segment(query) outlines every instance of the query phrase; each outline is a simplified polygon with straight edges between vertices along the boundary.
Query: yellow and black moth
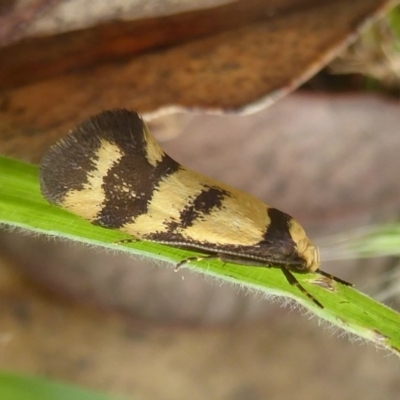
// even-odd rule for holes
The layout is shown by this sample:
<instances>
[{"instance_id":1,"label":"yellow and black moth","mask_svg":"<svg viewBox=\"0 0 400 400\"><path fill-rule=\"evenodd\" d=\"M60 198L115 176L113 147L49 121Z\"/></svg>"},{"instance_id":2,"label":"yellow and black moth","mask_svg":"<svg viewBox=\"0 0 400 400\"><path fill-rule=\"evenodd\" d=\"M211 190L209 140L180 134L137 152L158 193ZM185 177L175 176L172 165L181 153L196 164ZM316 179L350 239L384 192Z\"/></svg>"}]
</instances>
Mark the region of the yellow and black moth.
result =
<instances>
[{"instance_id":1,"label":"yellow and black moth","mask_svg":"<svg viewBox=\"0 0 400 400\"><path fill-rule=\"evenodd\" d=\"M100 113L83 122L49 150L41 162L40 173L41 191L47 200L102 227L120 230L137 239L199 250L206 255L195 259L215 257L227 262L264 267L279 266L290 284L294 285L321 307L321 303L305 290L291 272L318 272L327 277L346 284L347 283L320 270L319 252L312 244L300 224L287 214L269 206L252 196L183 167L165 154L148 130L146 125L136 113L121 109L117 109ZM182 260L179 265L192 259Z\"/></svg>"}]
</instances>

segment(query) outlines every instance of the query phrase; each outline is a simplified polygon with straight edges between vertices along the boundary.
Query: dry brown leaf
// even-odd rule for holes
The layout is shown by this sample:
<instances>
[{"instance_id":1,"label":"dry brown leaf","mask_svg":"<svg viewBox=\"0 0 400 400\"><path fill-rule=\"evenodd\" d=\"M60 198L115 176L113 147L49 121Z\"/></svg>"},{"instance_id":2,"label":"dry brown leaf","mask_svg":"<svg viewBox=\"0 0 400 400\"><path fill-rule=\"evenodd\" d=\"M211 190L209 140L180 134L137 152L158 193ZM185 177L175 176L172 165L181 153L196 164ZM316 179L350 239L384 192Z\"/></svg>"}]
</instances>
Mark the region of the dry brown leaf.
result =
<instances>
[{"instance_id":1,"label":"dry brown leaf","mask_svg":"<svg viewBox=\"0 0 400 400\"><path fill-rule=\"evenodd\" d=\"M239 21L246 22L267 11L271 14L299 5L303 6L312 4L315 0L262 0L118 0L111 2L103 0L93 0L83 3L79 0L15 0L17 1L0 3L0 47L23 39L44 36L50 36L62 33L86 29L99 25L104 25L117 21L150 20L139 25L145 28L151 19L158 19L156 28L169 27L168 32L179 31L178 27L187 26L186 33L192 37L198 33L196 26L203 25L202 29L212 33L216 27L230 27ZM158 18L173 15L178 14L177 18ZM185 40L184 36L181 31L181 40ZM208 8L214 8L211 12ZM121 32L123 36L127 32Z\"/></svg>"},{"instance_id":2,"label":"dry brown leaf","mask_svg":"<svg viewBox=\"0 0 400 400\"><path fill-rule=\"evenodd\" d=\"M103 109L117 107L126 107L142 112L148 112L172 105L187 107L200 107L214 110L223 109L246 111L265 106L296 87L328 62L341 47L356 35L361 26L389 2L384 0L368 0L316 2L314 6L296 7L272 15L255 13L256 6L265 5L265 1L255 0L249 6L243 22L238 17L224 18L239 24L237 29L228 24L229 30L180 44L136 55L118 63L104 62L110 53L102 53L103 44L109 44L114 51L112 59L123 54L125 50L133 51L144 50L137 42L138 35L119 36L117 41L106 42L108 29L104 30L100 40L98 36L83 36L92 46L82 47L76 54L74 45L68 47L71 57L61 56L53 59L48 63L41 61L36 65L36 58L32 56L33 42L25 46L25 53L18 47L4 49L1 55L3 75L0 80L0 144L2 153L13 154L36 161L46 147L80 120ZM169 41L169 31L157 37L153 23L152 37L145 36L145 42L161 44L160 40ZM81 57L87 69L63 74L64 67L70 68L79 66L75 61ZM84 55L87 48L103 61L89 67L90 56L87 60ZM195 35L211 34L209 30L200 30L195 30ZM171 34L172 40L182 40L182 36ZM225 30L226 26L217 24L215 30ZM23 83L27 75L34 78L28 83ZM197 26L188 16L186 22L191 21L190 28ZM54 38L53 46L63 45ZM80 43L79 36L75 36L74 43ZM57 76L44 79L54 73L58 71Z\"/></svg>"}]
</instances>

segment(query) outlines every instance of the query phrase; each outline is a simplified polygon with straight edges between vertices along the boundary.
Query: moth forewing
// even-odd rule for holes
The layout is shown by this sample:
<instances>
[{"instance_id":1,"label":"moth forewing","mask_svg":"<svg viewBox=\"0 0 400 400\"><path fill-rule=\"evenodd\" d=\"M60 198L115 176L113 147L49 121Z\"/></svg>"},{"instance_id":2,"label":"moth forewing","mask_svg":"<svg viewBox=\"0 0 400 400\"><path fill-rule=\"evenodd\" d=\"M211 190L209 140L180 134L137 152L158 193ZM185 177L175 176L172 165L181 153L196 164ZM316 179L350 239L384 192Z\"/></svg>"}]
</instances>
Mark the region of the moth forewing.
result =
<instances>
[{"instance_id":1,"label":"moth forewing","mask_svg":"<svg viewBox=\"0 0 400 400\"><path fill-rule=\"evenodd\" d=\"M116 109L98 114L81 123L47 152L43 158L40 168L40 181L42 193L46 199L98 225L123 231L138 239L162 243L179 247L190 247L226 260L249 265L280 266L291 284L295 284L307 294L290 271L303 272L316 272L319 267L319 253L309 240L300 224L287 214L269 206L250 195L213 180L183 167L168 156L159 146L140 117L136 113L121 109Z\"/></svg>"}]
</instances>

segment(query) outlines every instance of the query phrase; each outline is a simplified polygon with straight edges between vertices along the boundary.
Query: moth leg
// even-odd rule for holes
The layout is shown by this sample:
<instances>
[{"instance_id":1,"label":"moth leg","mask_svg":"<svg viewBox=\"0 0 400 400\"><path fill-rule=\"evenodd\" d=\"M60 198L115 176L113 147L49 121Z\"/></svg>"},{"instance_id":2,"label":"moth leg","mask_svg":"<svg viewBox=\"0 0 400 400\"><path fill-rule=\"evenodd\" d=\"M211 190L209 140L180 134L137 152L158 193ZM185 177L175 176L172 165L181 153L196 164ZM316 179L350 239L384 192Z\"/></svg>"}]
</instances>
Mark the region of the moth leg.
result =
<instances>
[{"instance_id":1,"label":"moth leg","mask_svg":"<svg viewBox=\"0 0 400 400\"><path fill-rule=\"evenodd\" d=\"M286 266L282 265L281 264L280 268L290 285L294 286L307 297L315 303L319 307L323 309L325 307L321 303L304 288ZM243 262L240 258L236 258L230 255L220 254L218 258L224 261L232 262L236 263L243 264ZM246 260L246 265L258 267L270 268L271 266L264 263L260 263L255 260Z\"/></svg>"},{"instance_id":2,"label":"moth leg","mask_svg":"<svg viewBox=\"0 0 400 400\"><path fill-rule=\"evenodd\" d=\"M297 287L301 292L311 300L319 307L322 309L325 307L313 296L301 285L295 277L285 266L281 266L281 270L286 278L290 285Z\"/></svg>"},{"instance_id":3,"label":"moth leg","mask_svg":"<svg viewBox=\"0 0 400 400\"><path fill-rule=\"evenodd\" d=\"M335 276L325 272L319 269L315 272L318 273L326 277L339 283L344 284L344 285L353 287L355 285L351 283L350 283L339 278Z\"/></svg>"},{"instance_id":4,"label":"moth leg","mask_svg":"<svg viewBox=\"0 0 400 400\"><path fill-rule=\"evenodd\" d=\"M189 263L193 261L200 261L206 259L220 259L220 256L217 254L209 254L211 255L199 256L195 256L186 258L181 261L175 266L174 271L177 272L180 267L184 264Z\"/></svg>"},{"instance_id":5,"label":"moth leg","mask_svg":"<svg viewBox=\"0 0 400 400\"><path fill-rule=\"evenodd\" d=\"M126 239L122 239L115 242L114 243L119 245L122 244L134 243L140 241L140 239L135 238L131 237L133 238Z\"/></svg>"}]
</instances>

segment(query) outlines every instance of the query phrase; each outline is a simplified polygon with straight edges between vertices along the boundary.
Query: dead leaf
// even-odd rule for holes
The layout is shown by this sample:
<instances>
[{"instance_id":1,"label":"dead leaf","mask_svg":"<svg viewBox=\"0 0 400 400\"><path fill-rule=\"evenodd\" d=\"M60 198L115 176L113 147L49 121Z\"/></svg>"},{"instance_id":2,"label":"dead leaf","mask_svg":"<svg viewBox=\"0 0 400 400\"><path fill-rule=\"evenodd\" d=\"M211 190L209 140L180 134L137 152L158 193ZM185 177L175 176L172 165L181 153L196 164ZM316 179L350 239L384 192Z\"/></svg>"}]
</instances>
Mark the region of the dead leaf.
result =
<instances>
[{"instance_id":1,"label":"dead leaf","mask_svg":"<svg viewBox=\"0 0 400 400\"><path fill-rule=\"evenodd\" d=\"M224 19L237 23L238 27L219 25L214 26L218 33L211 36L209 29L194 29L199 38L187 42L160 48L156 51L142 52L148 44L170 44L183 37L165 30L157 36L154 23L141 43L137 41L139 34L133 35L123 29L124 35L114 35L119 25L102 31L82 32L78 35L50 39L51 46L31 55L35 45L33 41L23 47L5 48L0 55L3 61L0 79L0 140L2 153L13 154L36 161L47 146L83 118L106 108L125 107L142 112L150 112L173 105L218 110L222 109L246 112L264 107L298 86L324 65L346 44L355 37L359 29L374 15L382 11L388 0L328 1L304 8L299 6L269 15L265 10L265 1L255 0L249 4L243 23L237 16ZM196 25L191 14L186 16L186 22L191 21L191 25L179 25L186 31ZM57 56L51 60L52 49L59 46ZM83 35L84 46L80 47L79 35ZM256 14L257 7L264 7L264 12ZM91 59L102 61L89 66ZM85 70L70 70L85 65ZM140 52L128 58L128 52ZM68 44L63 51L63 42ZM90 56L85 58L86 50Z\"/></svg>"}]
</instances>

